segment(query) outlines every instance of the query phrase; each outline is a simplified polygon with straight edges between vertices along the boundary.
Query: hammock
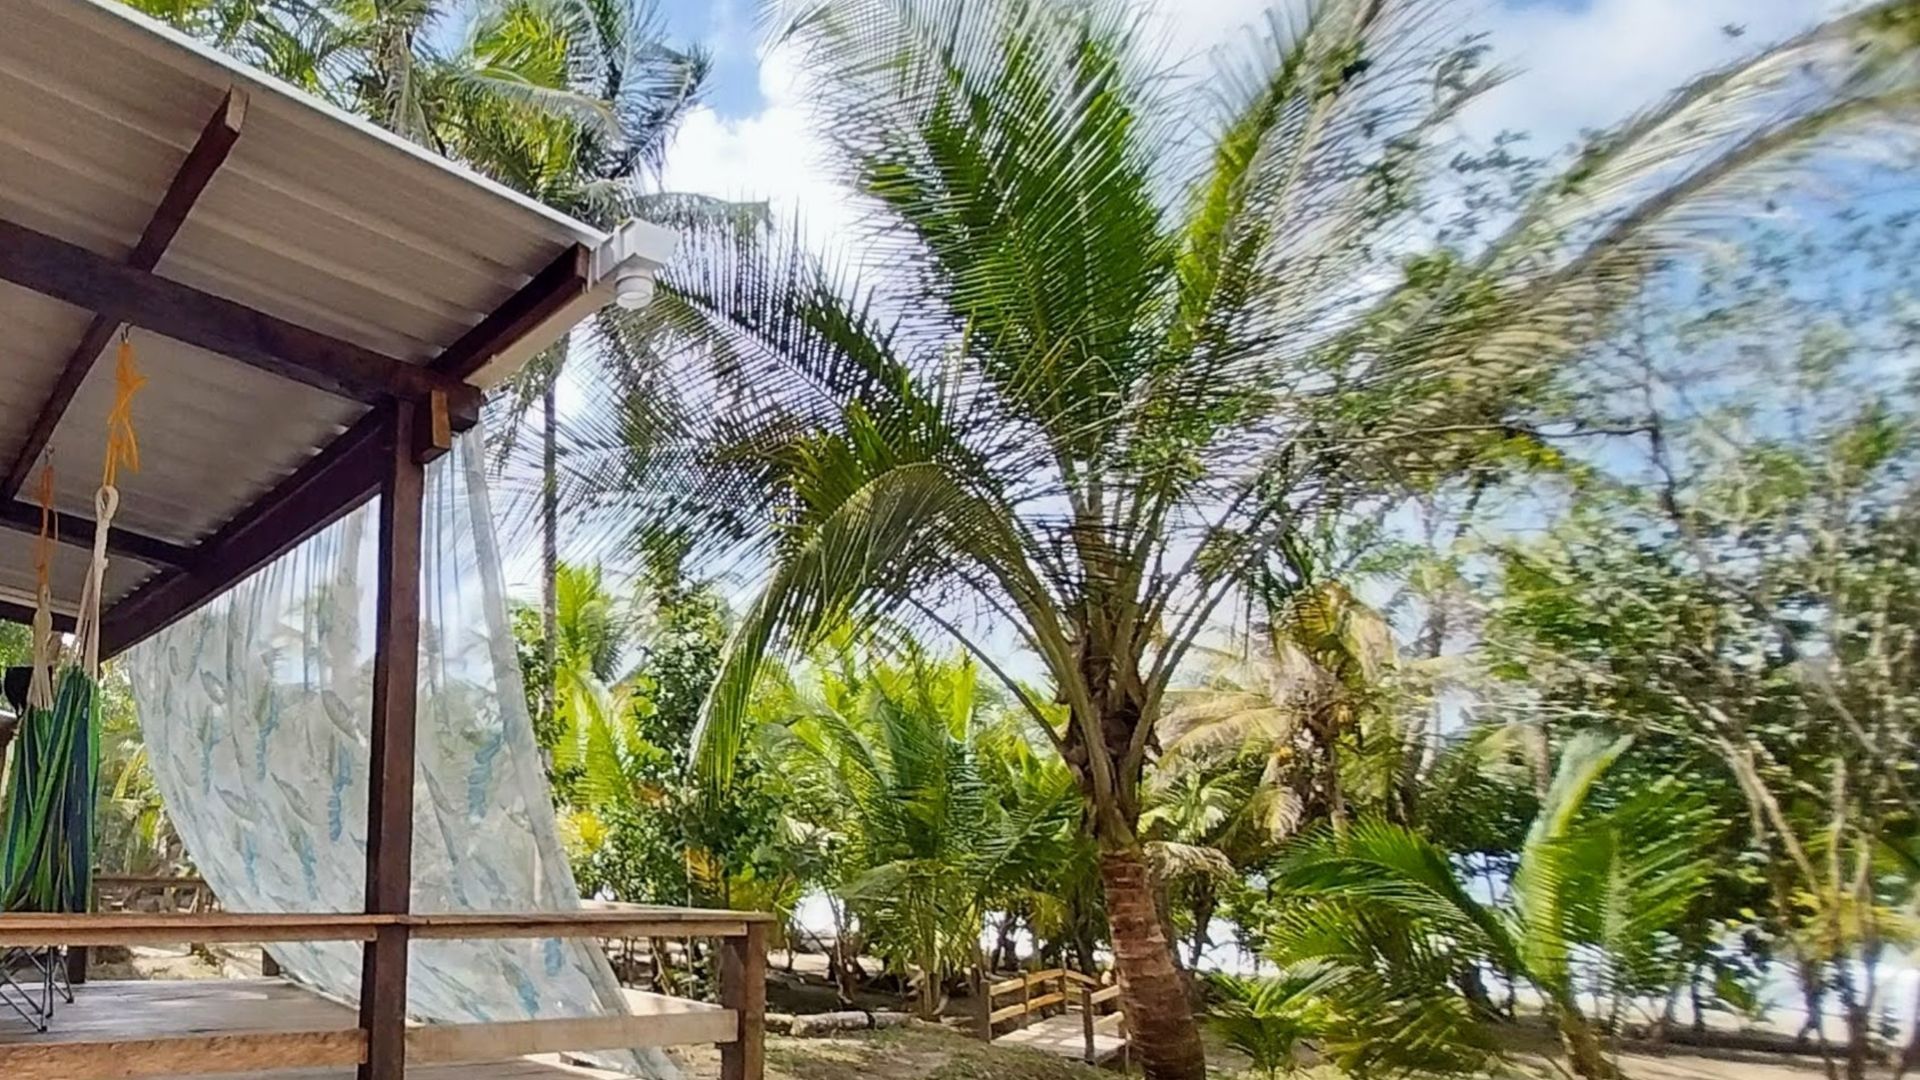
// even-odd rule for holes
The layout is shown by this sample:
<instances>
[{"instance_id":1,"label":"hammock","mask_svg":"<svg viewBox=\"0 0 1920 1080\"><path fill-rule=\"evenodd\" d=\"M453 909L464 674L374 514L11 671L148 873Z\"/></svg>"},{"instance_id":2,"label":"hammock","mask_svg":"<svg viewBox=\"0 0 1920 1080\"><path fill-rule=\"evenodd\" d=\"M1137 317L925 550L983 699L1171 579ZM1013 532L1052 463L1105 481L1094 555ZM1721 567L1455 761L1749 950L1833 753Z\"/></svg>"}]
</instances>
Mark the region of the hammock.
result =
<instances>
[{"instance_id":1,"label":"hammock","mask_svg":"<svg viewBox=\"0 0 1920 1080\"><path fill-rule=\"evenodd\" d=\"M0 891L0 911L83 913L91 910L93 886L91 868L99 757L95 707L98 685L77 666L68 666L63 673L51 708L27 708L16 732L8 791L8 815Z\"/></svg>"},{"instance_id":2,"label":"hammock","mask_svg":"<svg viewBox=\"0 0 1920 1080\"><path fill-rule=\"evenodd\" d=\"M107 562L106 543L118 504L116 477L120 466L139 469L131 412L133 396L144 381L134 367L132 345L123 329L118 352L115 401L107 418L108 437L101 484L96 495L94 545L80 600L72 649L63 657L51 624L50 569L56 542L51 461L42 470L40 489L42 521L37 554L39 586L33 630L34 662L27 703L16 732L8 791L6 835L0 870L0 909L9 912L88 913L93 901L92 863L99 760L97 717L101 594ZM0 999L43 1032L51 1022L56 996L73 1001L64 948L15 948L0 953ZM23 970L31 976L26 982L17 977Z\"/></svg>"}]
</instances>

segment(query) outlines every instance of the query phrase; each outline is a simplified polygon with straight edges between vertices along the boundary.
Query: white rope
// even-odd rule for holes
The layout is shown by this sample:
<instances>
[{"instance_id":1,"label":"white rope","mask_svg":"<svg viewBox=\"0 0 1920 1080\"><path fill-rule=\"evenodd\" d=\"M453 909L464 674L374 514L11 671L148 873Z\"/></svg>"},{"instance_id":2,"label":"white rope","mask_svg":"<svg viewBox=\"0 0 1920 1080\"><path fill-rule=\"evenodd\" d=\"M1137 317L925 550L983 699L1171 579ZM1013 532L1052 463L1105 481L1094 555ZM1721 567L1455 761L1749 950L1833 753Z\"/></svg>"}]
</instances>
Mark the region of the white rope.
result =
<instances>
[{"instance_id":1,"label":"white rope","mask_svg":"<svg viewBox=\"0 0 1920 1080\"><path fill-rule=\"evenodd\" d=\"M32 653L32 671L27 698L29 709L44 710L52 708L54 698L52 673L59 660L59 640L52 627L50 588L43 583L39 589L36 608L31 629Z\"/></svg>"},{"instance_id":2,"label":"white rope","mask_svg":"<svg viewBox=\"0 0 1920 1080\"><path fill-rule=\"evenodd\" d=\"M119 495L114 485L103 485L96 494L94 547L80 602L75 631L75 652L84 672L89 678L97 680L99 673L99 646L103 583L108 562L107 543L111 522L117 510Z\"/></svg>"}]
</instances>

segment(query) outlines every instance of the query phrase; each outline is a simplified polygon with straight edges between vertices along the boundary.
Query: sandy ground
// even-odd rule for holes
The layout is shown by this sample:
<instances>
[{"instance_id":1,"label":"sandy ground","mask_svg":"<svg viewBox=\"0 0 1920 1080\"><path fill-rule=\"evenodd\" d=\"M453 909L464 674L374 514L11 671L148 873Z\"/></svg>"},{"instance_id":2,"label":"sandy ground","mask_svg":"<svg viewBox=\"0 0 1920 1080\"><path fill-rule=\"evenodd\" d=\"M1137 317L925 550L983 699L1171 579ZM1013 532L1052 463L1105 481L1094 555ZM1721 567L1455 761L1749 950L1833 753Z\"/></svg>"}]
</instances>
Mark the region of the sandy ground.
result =
<instances>
[{"instance_id":1,"label":"sandy ground","mask_svg":"<svg viewBox=\"0 0 1920 1080\"><path fill-rule=\"evenodd\" d=\"M956 1032L918 1027L820 1039L769 1038L768 1080L1092 1080L1116 1075L1074 1063L1001 1047L990 1047ZM1630 1080L1814 1080L1825 1077L1818 1059L1688 1052L1667 1054L1633 1053L1621 1057L1622 1072ZM691 1080L716 1080L719 1074L717 1052L704 1048L677 1048L672 1052ZM1216 1046L1209 1051L1210 1074L1223 1080L1257 1080L1244 1060ZM1546 1077L1563 1075L1538 1060L1516 1062L1522 1069ZM1297 1074L1300 1080L1335 1080L1332 1070L1311 1069Z\"/></svg>"},{"instance_id":2,"label":"sandy ground","mask_svg":"<svg viewBox=\"0 0 1920 1080\"><path fill-rule=\"evenodd\" d=\"M1025 1051L988 1045L959 1032L919 1024L912 1028L803 1039L770 1036L768 1042L768 1080L1089 1080L1116 1075ZM1621 1067L1628 1080L1823 1080L1825 1074L1817 1057L1671 1048L1668 1052L1649 1049L1622 1055ZM188 979L258 976L258 950L204 951L140 947L119 958L96 959L92 967L95 978ZM712 1047L684 1047L671 1050L690 1080L717 1080L719 1057ZM1210 1072L1223 1080L1255 1080L1244 1059L1220 1047L1209 1047ZM823 958L802 953L796 959L796 974L824 974ZM1542 1061L1520 1057L1518 1064L1543 1076L1558 1075ZM786 964L786 955L776 951L769 959L777 983ZM1332 1073L1315 1069L1299 1074L1303 1080L1331 1080Z\"/></svg>"}]
</instances>

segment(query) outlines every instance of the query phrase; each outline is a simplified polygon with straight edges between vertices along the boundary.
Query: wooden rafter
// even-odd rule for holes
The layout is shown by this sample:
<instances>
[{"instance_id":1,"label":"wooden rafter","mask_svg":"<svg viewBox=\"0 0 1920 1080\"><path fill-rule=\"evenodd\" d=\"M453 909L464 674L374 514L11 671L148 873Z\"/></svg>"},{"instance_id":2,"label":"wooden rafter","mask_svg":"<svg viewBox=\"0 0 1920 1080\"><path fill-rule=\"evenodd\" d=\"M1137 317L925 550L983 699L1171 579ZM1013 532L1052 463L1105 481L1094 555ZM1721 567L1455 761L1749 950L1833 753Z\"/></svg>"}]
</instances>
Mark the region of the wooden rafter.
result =
<instances>
[{"instance_id":1,"label":"wooden rafter","mask_svg":"<svg viewBox=\"0 0 1920 1080\"><path fill-rule=\"evenodd\" d=\"M35 615L34 608L30 605L0 599L0 619L24 625L31 625ZM57 632L70 633L75 630L75 619L71 615L55 612L51 614L53 627Z\"/></svg>"},{"instance_id":2,"label":"wooden rafter","mask_svg":"<svg viewBox=\"0 0 1920 1080\"><path fill-rule=\"evenodd\" d=\"M157 577L119 602L105 618L102 654L112 656L161 629L370 499L379 485L383 463L380 439L383 415L375 409L195 549L196 559L193 569ZM591 262L578 247L570 248L440 356L430 366L443 376L464 377L518 342L545 319L588 292Z\"/></svg>"},{"instance_id":3,"label":"wooden rafter","mask_svg":"<svg viewBox=\"0 0 1920 1080\"><path fill-rule=\"evenodd\" d=\"M196 202L225 160L239 136L249 101L244 91L232 87L209 118L178 170L125 264L142 271L152 271L174 238ZM19 495L32 468L51 439L58 424L97 359L122 324L118 320L96 314L66 362L27 437L0 486L0 503L9 503Z\"/></svg>"},{"instance_id":4,"label":"wooden rafter","mask_svg":"<svg viewBox=\"0 0 1920 1080\"><path fill-rule=\"evenodd\" d=\"M89 310L341 396L378 406L394 398L423 401L436 391L445 394L457 428L477 423L481 392L463 380L393 358L106 257L85 248L12 222L0 220L0 279Z\"/></svg>"},{"instance_id":5,"label":"wooden rafter","mask_svg":"<svg viewBox=\"0 0 1920 1080\"><path fill-rule=\"evenodd\" d=\"M586 295L590 288L592 251L583 245L575 244L566 250L498 308L451 345L432 363L435 369L454 378L467 379L479 372L492 358L514 344L575 301Z\"/></svg>"},{"instance_id":6,"label":"wooden rafter","mask_svg":"<svg viewBox=\"0 0 1920 1080\"><path fill-rule=\"evenodd\" d=\"M135 559L158 567L175 569L189 567L195 560L195 549L120 528L110 530L108 547L111 553ZM60 541L65 544L86 548L93 546L96 525L91 520L62 512L55 512L55 528ZM41 512L37 506L16 501L0 505L0 526L23 532L37 534L41 523Z\"/></svg>"}]
</instances>

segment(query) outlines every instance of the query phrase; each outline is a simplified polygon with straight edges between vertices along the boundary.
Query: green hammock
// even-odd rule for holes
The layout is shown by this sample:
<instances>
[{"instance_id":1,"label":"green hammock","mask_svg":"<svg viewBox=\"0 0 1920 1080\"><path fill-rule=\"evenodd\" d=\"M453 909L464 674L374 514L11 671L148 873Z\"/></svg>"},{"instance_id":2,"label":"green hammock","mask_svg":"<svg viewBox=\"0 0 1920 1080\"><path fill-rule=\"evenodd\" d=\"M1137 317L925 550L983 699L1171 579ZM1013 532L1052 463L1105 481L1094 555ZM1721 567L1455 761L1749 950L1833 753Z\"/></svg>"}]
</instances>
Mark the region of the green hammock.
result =
<instances>
[{"instance_id":1,"label":"green hammock","mask_svg":"<svg viewBox=\"0 0 1920 1080\"><path fill-rule=\"evenodd\" d=\"M4 858L4 877L0 877L0 910L11 912L80 913L91 911L93 880L91 870L100 744L95 722L98 687L78 666L69 666L61 673L52 709L28 709L17 729L10 780Z\"/></svg>"}]
</instances>

